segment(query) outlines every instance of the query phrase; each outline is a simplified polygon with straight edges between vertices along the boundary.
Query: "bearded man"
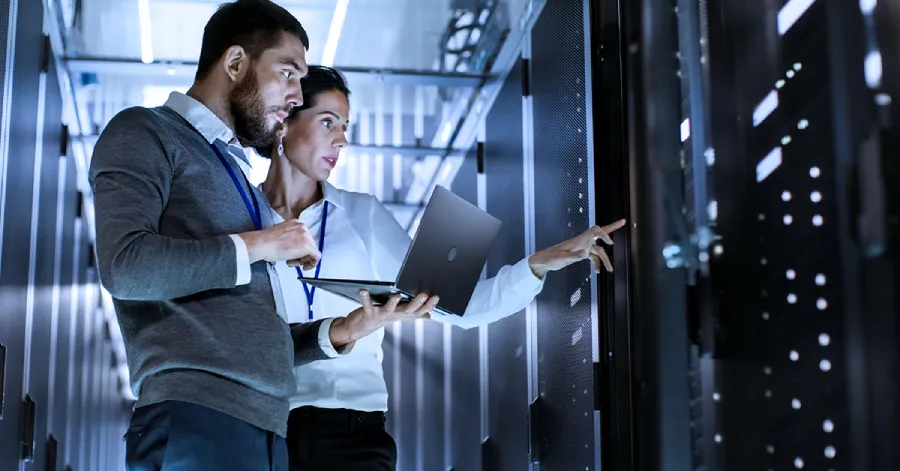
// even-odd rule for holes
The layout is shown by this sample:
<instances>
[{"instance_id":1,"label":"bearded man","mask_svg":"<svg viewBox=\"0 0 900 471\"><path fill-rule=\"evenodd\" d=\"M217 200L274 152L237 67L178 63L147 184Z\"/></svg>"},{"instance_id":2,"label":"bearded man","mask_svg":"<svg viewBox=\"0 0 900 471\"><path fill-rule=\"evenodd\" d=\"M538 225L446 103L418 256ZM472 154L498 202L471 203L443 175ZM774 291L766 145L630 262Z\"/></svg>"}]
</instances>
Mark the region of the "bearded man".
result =
<instances>
[{"instance_id":1,"label":"bearded man","mask_svg":"<svg viewBox=\"0 0 900 471\"><path fill-rule=\"evenodd\" d=\"M286 260L297 266L314 267L321 256L308 230L297 219L274 225L269 201L247 180L250 164L242 148L271 146L277 129L293 108L302 104L301 78L307 73L308 36L299 22L286 10L268 0L239 0L222 5L205 26L195 82L186 94L172 93L164 106L153 108L133 107L118 113L102 132L91 158L90 179L96 218L96 249L101 281L112 296L125 343L132 390L138 399L125 440L127 470L287 470L286 429L290 396L295 387L292 367L345 354L353 347L331 341L348 337L329 319L289 326L272 262Z\"/></svg>"}]
</instances>

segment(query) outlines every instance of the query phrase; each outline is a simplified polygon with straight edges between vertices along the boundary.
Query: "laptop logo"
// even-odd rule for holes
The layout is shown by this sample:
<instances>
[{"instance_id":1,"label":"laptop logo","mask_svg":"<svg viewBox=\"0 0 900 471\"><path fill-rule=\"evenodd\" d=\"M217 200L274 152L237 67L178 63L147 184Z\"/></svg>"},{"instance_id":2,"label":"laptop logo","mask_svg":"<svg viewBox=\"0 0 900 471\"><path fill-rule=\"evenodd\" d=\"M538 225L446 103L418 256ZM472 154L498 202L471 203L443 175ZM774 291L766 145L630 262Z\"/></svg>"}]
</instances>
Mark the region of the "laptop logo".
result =
<instances>
[{"instance_id":1,"label":"laptop logo","mask_svg":"<svg viewBox=\"0 0 900 471\"><path fill-rule=\"evenodd\" d=\"M449 251L447 257L448 262L453 262L457 256L458 252L458 251L457 247L452 247Z\"/></svg>"}]
</instances>

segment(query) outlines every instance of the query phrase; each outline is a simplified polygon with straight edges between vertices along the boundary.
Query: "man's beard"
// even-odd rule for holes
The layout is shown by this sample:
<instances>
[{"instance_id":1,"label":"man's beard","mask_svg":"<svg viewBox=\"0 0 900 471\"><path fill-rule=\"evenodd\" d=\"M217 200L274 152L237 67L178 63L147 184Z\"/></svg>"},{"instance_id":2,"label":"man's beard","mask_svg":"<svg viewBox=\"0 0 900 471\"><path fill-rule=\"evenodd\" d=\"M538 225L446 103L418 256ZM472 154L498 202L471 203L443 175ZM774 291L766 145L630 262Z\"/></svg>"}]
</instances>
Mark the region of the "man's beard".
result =
<instances>
[{"instance_id":1,"label":"man's beard","mask_svg":"<svg viewBox=\"0 0 900 471\"><path fill-rule=\"evenodd\" d=\"M259 84L255 71L251 69L245 79L236 86L233 90L229 99L231 113L234 123L236 136L244 147L267 148L272 146L274 141L274 129L270 129L267 113L260 95Z\"/></svg>"}]
</instances>

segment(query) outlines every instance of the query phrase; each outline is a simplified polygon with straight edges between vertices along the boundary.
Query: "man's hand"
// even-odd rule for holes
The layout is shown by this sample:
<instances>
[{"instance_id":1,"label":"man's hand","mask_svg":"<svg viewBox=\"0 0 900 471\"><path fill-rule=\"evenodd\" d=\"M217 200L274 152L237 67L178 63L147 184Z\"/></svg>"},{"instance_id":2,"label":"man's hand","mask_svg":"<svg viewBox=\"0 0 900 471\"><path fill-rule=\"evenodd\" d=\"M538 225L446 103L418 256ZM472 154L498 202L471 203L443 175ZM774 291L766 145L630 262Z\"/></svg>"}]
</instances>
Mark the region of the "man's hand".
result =
<instances>
[{"instance_id":1,"label":"man's hand","mask_svg":"<svg viewBox=\"0 0 900 471\"><path fill-rule=\"evenodd\" d=\"M251 264L261 260L272 262L286 260L290 266L302 265L306 270L315 267L321 257L314 240L306 226L295 219L291 219L263 230L249 232L238 234L246 244Z\"/></svg>"},{"instance_id":2,"label":"man's hand","mask_svg":"<svg viewBox=\"0 0 900 471\"><path fill-rule=\"evenodd\" d=\"M605 226L594 226L578 236L533 254L529 259L529 264L534 274L539 278L543 278L548 272L562 269L574 263L590 258L596 272L600 271L601 263L609 273L614 269L604 248L596 243L598 239L610 245L614 244L609 234L625 226L627 222L623 219Z\"/></svg>"},{"instance_id":3,"label":"man's hand","mask_svg":"<svg viewBox=\"0 0 900 471\"><path fill-rule=\"evenodd\" d=\"M429 312L436 307L439 301L439 296L429 297L422 293L408 303L400 303L401 295L394 295L385 305L377 306L372 303L370 295L367 290L361 290L359 295L363 306L349 313L345 318L337 318L332 323L329 334L332 344L336 348L341 348L364 337L380 328L399 320L422 318L429 318Z\"/></svg>"}]
</instances>

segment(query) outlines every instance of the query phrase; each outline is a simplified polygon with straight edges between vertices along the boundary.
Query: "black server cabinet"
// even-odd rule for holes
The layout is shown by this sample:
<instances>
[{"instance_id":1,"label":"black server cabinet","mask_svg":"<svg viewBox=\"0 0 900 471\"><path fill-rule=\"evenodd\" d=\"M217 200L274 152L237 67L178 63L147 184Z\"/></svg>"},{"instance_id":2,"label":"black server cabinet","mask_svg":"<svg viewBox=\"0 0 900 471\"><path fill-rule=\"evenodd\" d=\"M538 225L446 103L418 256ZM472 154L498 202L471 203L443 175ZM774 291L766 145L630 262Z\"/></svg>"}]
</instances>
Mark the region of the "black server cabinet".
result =
<instances>
[{"instance_id":1,"label":"black server cabinet","mask_svg":"<svg viewBox=\"0 0 900 471\"><path fill-rule=\"evenodd\" d=\"M405 471L416 469L418 432L419 427L416 398L416 369L417 347L415 339L415 321L399 322L400 332L399 357L399 389L392 390L391 394L395 395L393 403L399 410L395 411L396 429L395 439L398 447L398 470ZM395 376L398 371L394 371Z\"/></svg>"},{"instance_id":2,"label":"black server cabinet","mask_svg":"<svg viewBox=\"0 0 900 471\"><path fill-rule=\"evenodd\" d=\"M477 150L486 182L486 211L502 221L502 225L487 262L487 277L494 277L502 266L515 264L525 256L525 218L522 200L524 193L523 98L523 61L519 60L509 73L486 119L483 149ZM519 470L528 466L528 406L526 317L522 311L488 326L487 372L488 422L488 442L483 449L486 471Z\"/></svg>"},{"instance_id":3,"label":"black server cabinet","mask_svg":"<svg viewBox=\"0 0 900 471\"><path fill-rule=\"evenodd\" d=\"M60 158L61 196L60 201L61 227L59 236L59 269L57 277L59 293L56 303L57 315L55 334L55 362L53 382L50 399L53 404L53 413L49 420L48 430L57 440L58 469L65 464L65 450L69 443L68 430L73 411L70 407L70 388L72 371L70 365L74 343L73 337L77 327L77 288L75 284L75 222L78 200L76 185L77 181L77 169L72 158L67 156Z\"/></svg>"},{"instance_id":4,"label":"black server cabinet","mask_svg":"<svg viewBox=\"0 0 900 471\"><path fill-rule=\"evenodd\" d=\"M56 339L51 338L52 308L55 287L54 278L56 255L57 211L59 184L59 165L60 131L62 127L62 102L55 65L39 78L39 96L38 113L42 128L39 137L40 148L32 160L36 174L34 182L37 189L32 196L34 215L31 238L32 242L29 268L32 287L27 295L30 300L31 336L27 362L29 371L28 394L41 406L36 409L34 433L35 443L33 466L44 470L46 458L48 413L52 408L49 389L50 379L51 347Z\"/></svg>"},{"instance_id":5,"label":"black server cabinet","mask_svg":"<svg viewBox=\"0 0 900 471\"><path fill-rule=\"evenodd\" d=\"M417 332L417 336L421 333L423 349L418 352L417 365L417 373L421 390L417 398L420 424L418 449L420 469L433 469L440 470L444 468L445 455L444 451L445 443L445 416L444 412L445 402L444 325L436 322L424 321Z\"/></svg>"},{"instance_id":6,"label":"black server cabinet","mask_svg":"<svg viewBox=\"0 0 900 471\"><path fill-rule=\"evenodd\" d=\"M0 443L13 444L0 448L0 469L15 468L21 457L31 458L35 452L33 445L37 411L46 408L46 403L37 403L33 397L23 394L23 384L25 372L27 291L29 274L30 239L32 223L32 194L38 120L39 81L42 63L42 32L43 10L40 2L18 2L17 16L8 24L11 3L6 1L1 9L5 14L0 20L5 33L10 27L15 27L14 44L3 45L4 59L11 53L13 70L4 70L4 88L11 86L10 101L2 104L3 129L0 134L6 138L6 154L0 157L5 172L2 176L2 236L0 274L0 342L5 362L2 389L2 420L0 424Z\"/></svg>"},{"instance_id":7,"label":"black server cabinet","mask_svg":"<svg viewBox=\"0 0 900 471\"><path fill-rule=\"evenodd\" d=\"M720 226L725 250L712 277L722 277L723 364L717 379L722 397L720 426L723 469L742 465L773 468L886 469L897 467L896 447L885 447L879 443L896 433L897 414L884 394L896 390L896 365L896 281L887 231L889 214L877 208L888 203L883 192L887 180L877 166L897 167L877 149L882 140L895 141L890 121L880 121L879 113L888 110L875 79L882 71L871 67L874 57L868 54L863 2L779 2L755 10L737 2L725 2L713 11L721 21L710 28L711 66L730 67L731 94L714 82L713 90L738 116L719 127L734 139L716 141L722 166L716 170L735 184L719 189ZM896 63L896 57L881 56L886 63Z\"/></svg>"},{"instance_id":8,"label":"black server cabinet","mask_svg":"<svg viewBox=\"0 0 900 471\"><path fill-rule=\"evenodd\" d=\"M589 228L592 218L591 196L594 182L588 136L591 124L588 119L586 46L588 34L585 24L586 2L550 2L546 4L532 31L529 91L533 98L534 192L535 243L538 250L578 235ZM594 362L595 296L590 263L583 262L549 275L543 291L537 298L537 369L539 401L532 411L532 430L537 432L534 442L542 470L596 469L597 441L595 419Z\"/></svg>"}]
</instances>

